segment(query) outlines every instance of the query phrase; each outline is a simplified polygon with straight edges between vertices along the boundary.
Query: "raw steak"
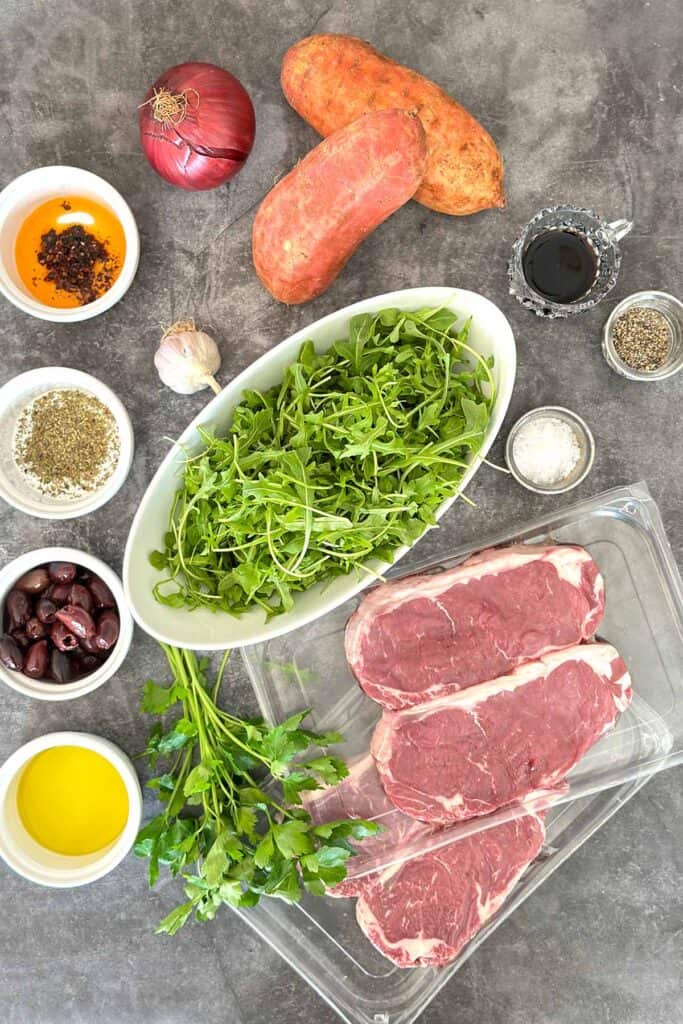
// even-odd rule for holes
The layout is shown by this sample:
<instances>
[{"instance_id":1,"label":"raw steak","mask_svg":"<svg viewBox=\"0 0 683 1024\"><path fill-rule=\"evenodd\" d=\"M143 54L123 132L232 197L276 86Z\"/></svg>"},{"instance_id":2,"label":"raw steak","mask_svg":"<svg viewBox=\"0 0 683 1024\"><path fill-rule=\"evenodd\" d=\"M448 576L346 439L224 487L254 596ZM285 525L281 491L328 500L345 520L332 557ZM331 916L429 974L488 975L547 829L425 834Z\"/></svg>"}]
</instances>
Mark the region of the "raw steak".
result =
<instances>
[{"instance_id":1,"label":"raw steak","mask_svg":"<svg viewBox=\"0 0 683 1024\"><path fill-rule=\"evenodd\" d=\"M454 959L468 942L500 907L525 869L539 853L544 839L544 827L540 816L529 814L461 839L372 876L356 905L357 922L368 938L383 954L400 967L442 966Z\"/></svg>"},{"instance_id":2,"label":"raw steak","mask_svg":"<svg viewBox=\"0 0 683 1024\"><path fill-rule=\"evenodd\" d=\"M618 713L628 708L632 695L630 678L623 660L610 644L598 643L573 646L517 668L510 674L402 712L384 712L376 728L371 747L385 791L395 805L414 818L439 824L446 824L484 814L557 785L587 751L614 723Z\"/></svg>"},{"instance_id":3,"label":"raw steak","mask_svg":"<svg viewBox=\"0 0 683 1024\"><path fill-rule=\"evenodd\" d=\"M415 576L377 586L364 599L347 624L345 640L346 657L354 674L367 695L391 710L409 707L502 675L525 661L593 636L604 611L604 584L595 562L584 549L573 546L517 546L480 552L456 568L431 576Z\"/></svg>"},{"instance_id":4,"label":"raw steak","mask_svg":"<svg viewBox=\"0 0 683 1024\"><path fill-rule=\"evenodd\" d=\"M383 831L354 845L359 852L347 863L355 875L370 863L377 864L377 858L382 857L384 865L393 855L406 850L422 838L432 834L435 828L415 820L394 807L384 792L373 758L369 755L349 766L349 775L337 785L302 794L305 806L315 825L348 818L362 818L376 821L383 827ZM372 876L367 874L360 877L348 878L327 890L329 895L340 897L358 896Z\"/></svg>"}]
</instances>

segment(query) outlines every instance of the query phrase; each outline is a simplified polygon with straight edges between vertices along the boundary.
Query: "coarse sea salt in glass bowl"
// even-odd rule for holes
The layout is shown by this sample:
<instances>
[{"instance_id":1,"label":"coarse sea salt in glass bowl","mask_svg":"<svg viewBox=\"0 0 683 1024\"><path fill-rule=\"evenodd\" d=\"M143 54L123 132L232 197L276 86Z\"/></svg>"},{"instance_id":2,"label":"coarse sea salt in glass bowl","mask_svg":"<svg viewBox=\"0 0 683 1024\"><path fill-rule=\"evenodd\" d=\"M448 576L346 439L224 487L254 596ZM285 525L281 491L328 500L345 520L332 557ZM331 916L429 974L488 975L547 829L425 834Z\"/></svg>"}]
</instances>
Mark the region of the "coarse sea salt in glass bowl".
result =
<instances>
[{"instance_id":1,"label":"coarse sea salt in glass bowl","mask_svg":"<svg viewBox=\"0 0 683 1024\"><path fill-rule=\"evenodd\" d=\"M589 427L582 418L570 410L555 406L544 406L527 412L513 426L507 438L505 453L506 462L511 473L518 483L533 492L546 495L559 494L571 490L584 480L592 468L595 454L595 442ZM530 449L529 445L534 443L540 446L536 452ZM553 449L553 437L557 439ZM538 472L532 476L534 468ZM557 475L552 472L555 467Z\"/></svg>"},{"instance_id":2,"label":"coarse sea salt in glass bowl","mask_svg":"<svg viewBox=\"0 0 683 1024\"><path fill-rule=\"evenodd\" d=\"M111 389L91 375L65 367L44 367L18 375L0 388L0 498L19 510L39 518L58 520L74 518L95 510L111 499L125 481L131 466L134 448L133 429L126 409ZM30 474L20 468L15 458L17 445L21 440L22 413L40 396L59 390L80 391L100 401L113 416L118 443L118 454L112 458L110 466L103 466L102 481L91 490L75 489L62 493L48 493L32 480Z\"/></svg>"}]
</instances>

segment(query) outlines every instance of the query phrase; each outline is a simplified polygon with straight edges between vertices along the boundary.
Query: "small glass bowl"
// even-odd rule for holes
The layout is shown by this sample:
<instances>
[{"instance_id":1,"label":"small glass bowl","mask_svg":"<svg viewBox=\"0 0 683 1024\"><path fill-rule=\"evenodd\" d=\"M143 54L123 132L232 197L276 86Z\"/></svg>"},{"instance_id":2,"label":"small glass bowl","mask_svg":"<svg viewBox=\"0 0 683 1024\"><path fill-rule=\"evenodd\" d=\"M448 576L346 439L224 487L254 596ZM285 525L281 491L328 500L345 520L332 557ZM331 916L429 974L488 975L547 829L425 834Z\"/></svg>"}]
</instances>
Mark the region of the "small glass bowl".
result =
<instances>
[{"instance_id":1,"label":"small glass bowl","mask_svg":"<svg viewBox=\"0 0 683 1024\"><path fill-rule=\"evenodd\" d=\"M640 291L629 296L620 302L612 311L603 328L602 347L604 357L611 369L629 380L649 382L660 381L672 376L683 369L683 303L672 295L657 291ZM634 369L624 362L617 353L614 346L614 326L617 319L625 312L634 307L655 309L665 317L669 327L671 338L669 352L664 362L656 369L651 371Z\"/></svg>"},{"instance_id":2,"label":"small glass bowl","mask_svg":"<svg viewBox=\"0 0 683 1024\"><path fill-rule=\"evenodd\" d=\"M633 223L625 219L607 223L591 210L567 205L559 205L543 209L532 218L514 243L508 266L509 291L524 306L539 316L547 318L563 318L587 311L599 303L609 293L616 283L621 263L620 240L632 230ZM536 292L527 282L523 268L523 257L530 243L538 236L555 230L572 232L585 239L594 251L597 262L596 276L589 290L573 302L563 303L555 302Z\"/></svg>"},{"instance_id":3,"label":"small glass bowl","mask_svg":"<svg viewBox=\"0 0 683 1024\"><path fill-rule=\"evenodd\" d=\"M505 451L506 464L515 480L525 488L538 494L549 495L564 493L574 488L585 479L592 467L595 455L595 442L591 431L583 419L575 413L563 407L551 406L543 406L529 411L514 424L508 435ZM536 418L557 418L568 424L573 431L581 449L580 459L570 474L555 484L547 486L538 485L521 473L514 459L514 442L522 426Z\"/></svg>"}]
</instances>

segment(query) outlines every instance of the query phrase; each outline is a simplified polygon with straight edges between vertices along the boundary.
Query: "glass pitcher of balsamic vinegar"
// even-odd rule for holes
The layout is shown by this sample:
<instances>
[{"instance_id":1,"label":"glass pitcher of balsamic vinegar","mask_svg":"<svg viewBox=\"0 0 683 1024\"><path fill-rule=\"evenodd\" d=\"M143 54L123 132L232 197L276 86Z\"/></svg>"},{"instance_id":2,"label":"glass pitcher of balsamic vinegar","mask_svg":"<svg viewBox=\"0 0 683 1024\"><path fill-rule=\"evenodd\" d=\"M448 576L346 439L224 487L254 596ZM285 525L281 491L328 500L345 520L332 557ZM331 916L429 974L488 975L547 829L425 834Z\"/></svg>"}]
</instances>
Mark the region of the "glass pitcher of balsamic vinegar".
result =
<instances>
[{"instance_id":1,"label":"glass pitcher of balsamic vinegar","mask_svg":"<svg viewBox=\"0 0 683 1024\"><path fill-rule=\"evenodd\" d=\"M621 262L619 242L633 228L633 222L623 219L609 223L602 220L591 210L562 205L541 210L529 223L515 242L508 267L509 289L520 303L538 315L548 318L564 317L588 310L602 300L615 285Z\"/></svg>"}]
</instances>

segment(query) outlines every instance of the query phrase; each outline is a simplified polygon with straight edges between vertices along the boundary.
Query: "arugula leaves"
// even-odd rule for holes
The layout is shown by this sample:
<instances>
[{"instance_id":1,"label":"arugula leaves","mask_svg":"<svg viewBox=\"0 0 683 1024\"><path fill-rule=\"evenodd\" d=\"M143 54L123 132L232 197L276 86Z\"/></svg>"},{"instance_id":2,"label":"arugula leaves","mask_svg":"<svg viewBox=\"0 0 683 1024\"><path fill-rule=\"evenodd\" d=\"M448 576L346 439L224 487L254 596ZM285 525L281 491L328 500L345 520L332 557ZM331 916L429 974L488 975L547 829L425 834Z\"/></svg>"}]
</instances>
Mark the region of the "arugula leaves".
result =
<instances>
[{"instance_id":1,"label":"arugula leaves","mask_svg":"<svg viewBox=\"0 0 683 1024\"><path fill-rule=\"evenodd\" d=\"M304 889L319 896L346 876L346 861L355 852L348 837L358 840L377 833L380 826L364 820L346 820L315 827L302 805L301 793L339 782L349 772L343 761L319 749L341 741L339 733L318 734L303 727L309 711L301 711L274 728L257 719L239 719L218 707L216 700L228 656L227 652L213 686L207 679L208 660L199 658L192 652L162 645L174 677L168 687L146 681L141 709L159 716L174 708L180 714L169 727L157 722L151 731L145 753L152 767L162 757L170 764L147 783L164 806L160 813L140 830L132 852L149 861L149 886L156 884L161 866L184 879L187 901L173 910L156 929L174 935L193 914L199 922L212 919L220 905L253 906L264 896L296 902Z\"/></svg>"},{"instance_id":2,"label":"arugula leaves","mask_svg":"<svg viewBox=\"0 0 683 1024\"><path fill-rule=\"evenodd\" d=\"M406 311L388 309L351 318L348 338L337 342L329 352L318 356L311 341L302 345L297 361L287 368L281 384L265 392L245 391L226 436L218 437L201 428L205 450L186 462L183 487L175 495L163 550L150 554L151 564L166 575L153 589L158 601L176 607L205 607L237 615L258 604L271 616L291 609L294 593L341 574L362 570L372 557L390 561L397 547L412 543L435 519L435 511L444 499L456 493L472 455L481 447L495 398L490 360L485 360L467 344L469 322L456 332L457 315L447 308Z\"/></svg>"}]
</instances>

